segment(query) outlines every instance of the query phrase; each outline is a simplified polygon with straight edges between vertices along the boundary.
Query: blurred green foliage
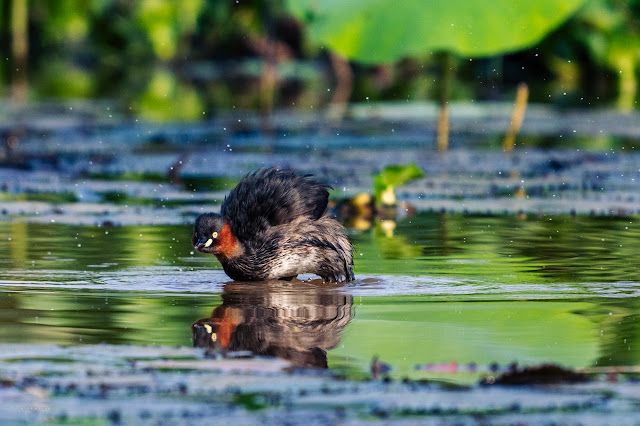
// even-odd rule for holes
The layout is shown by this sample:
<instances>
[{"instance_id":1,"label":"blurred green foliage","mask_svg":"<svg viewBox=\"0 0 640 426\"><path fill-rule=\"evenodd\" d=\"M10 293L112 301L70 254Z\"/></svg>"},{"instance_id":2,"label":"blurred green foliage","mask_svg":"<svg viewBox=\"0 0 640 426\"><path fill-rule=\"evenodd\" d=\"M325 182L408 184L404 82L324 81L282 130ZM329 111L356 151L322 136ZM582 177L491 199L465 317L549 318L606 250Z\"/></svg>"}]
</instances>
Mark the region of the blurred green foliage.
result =
<instances>
[{"instance_id":1,"label":"blurred green foliage","mask_svg":"<svg viewBox=\"0 0 640 426\"><path fill-rule=\"evenodd\" d=\"M566 25L557 37L551 40L554 46L549 45L562 63L550 64L557 72L561 72L564 66L564 75L574 76L581 81L577 84L587 84L587 80L598 74L600 69L605 73L610 73L610 81L617 82L617 105L620 109L628 111L635 105L637 96L638 62L640 58L640 1L606 0L590 0L577 16ZM596 80L590 83L602 84ZM585 62L590 67L584 67Z\"/></svg>"},{"instance_id":2,"label":"blurred green foliage","mask_svg":"<svg viewBox=\"0 0 640 426\"><path fill-rule=\"evenodd\" d=\"M583 106L612 105L627 111L636 105L640 38L640 3L636 0L587 0L570 18L535 45L519 52L496 54L537 40L577 7L578 1L564 2L561 13L551 14L548 2L526 5L535 9L525 20L490 18L480 20L488 24L471 29L472 41L458 40L452 29L424 24L408 32L393 18L375 20L351 13L356 4L302 1L288 4L301 20L287 14L284 1L247 0L242 2L191 0L176 2L168 0L51 0L28 2L28 79L31 98L55 97L120 98L125 109L150 120L196 120L209 117L207 111L237 107L258 109L261 66L247 66L275 56L279 77L275 98L277 105L308 107L328 102L327 88L335 84L325 49L316 42L326 38L326 46L356 57L367 52L373 62L399 61L384 65L353 64L355 76L351 100L434 100L438 97L437 50L447 49L458 52L458 76L451 94L451 100L510 100L518 82L527 82L531 88L531 101ZM0 4L0 52L5 59L0 67L0 89L6 93L13 79L11 17L13 0ZM468 13L491 14L498 6L454 7L457 3L422 8L416 3L411 7L391 9L396 14L444 16L455 20L453 28L460 27ZM363 26L378 23L379 37L360 38ZM527 24L527 32L510 32L508 22ZM428 37L418 30L425 28L439 31ZM508 1L503 13L513 10ZM416 55L417 45L425 55ZM343 32L332 31L338 25ZM406 48L395 50L400 43ZM375 13L387 11L381 7Z\"/></svg>"}]
</instances>

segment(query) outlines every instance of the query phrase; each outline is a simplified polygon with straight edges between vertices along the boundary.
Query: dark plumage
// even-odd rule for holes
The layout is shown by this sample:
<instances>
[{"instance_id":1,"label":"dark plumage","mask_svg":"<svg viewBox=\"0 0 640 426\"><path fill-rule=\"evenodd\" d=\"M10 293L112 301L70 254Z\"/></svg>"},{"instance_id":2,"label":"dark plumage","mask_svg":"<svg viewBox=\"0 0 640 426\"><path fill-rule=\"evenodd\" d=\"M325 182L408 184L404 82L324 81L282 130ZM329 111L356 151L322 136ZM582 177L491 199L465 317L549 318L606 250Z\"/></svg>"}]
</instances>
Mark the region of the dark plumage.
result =
<instances>
[{"instance_id":1,"label":"dark plumage","mask_svg":"<svg viewBox=\"0 0 640 426\"><path fill-rule=\"evenodd\" d=\"M352 317L353 298L334 289L312 283L305 285L274 280L255 285L235 282L225 284L222 296L222 305L215 308L209 317L196 320L191 327L194 347L204 347L214 352L237 351L250 351L257 355L273 356L289 360L296 366L327 368L327 351L339 344L341 333Z\"/></svg>"},{"instance_id":2,"label":"dark plumage","mask_svg":"<svg viewBox=\"0 0 640 426\"><path fill-rule=\"evenodd\" d=\"M328 185L318 182L309 175L301 176L292 171L268 168L246 175L224 200L220 214L209 213L198 216L194 227L193 244L199 252L215 254L226 272L233 280L259 280L289 278L302 273L313 273L330 282L347 281L353 280L353 267L352 247L342 226L327 214Z\"/></svg>"}]
</instances>

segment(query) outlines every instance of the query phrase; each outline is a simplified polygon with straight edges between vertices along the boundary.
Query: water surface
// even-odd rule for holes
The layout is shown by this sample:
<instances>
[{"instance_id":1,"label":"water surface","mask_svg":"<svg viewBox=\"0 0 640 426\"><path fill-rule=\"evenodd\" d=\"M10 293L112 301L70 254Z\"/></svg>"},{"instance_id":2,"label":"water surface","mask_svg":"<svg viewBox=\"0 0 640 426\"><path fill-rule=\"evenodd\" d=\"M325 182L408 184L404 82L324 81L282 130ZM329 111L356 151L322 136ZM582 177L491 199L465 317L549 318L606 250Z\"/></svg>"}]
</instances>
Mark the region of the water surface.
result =
<instances>
[{"instance_id":1,"label":"water surface","mask_svg":"<svg viewBox=\"0 0 640 426\"><path fill-rule=\"evenodd\" d=\"M128 226L111 228L0 221L0 306L0 342L76 344L101 343L148 345L191 345L194 340L201 346L220 349L221 342L233 350L244 350L285 358L300 366L323 366L354 377L367 377L373 356L391 365L393 377L434 378L466 383L477 379L478 373L466 372L453 374L442 366L475 364L480 371L494 362L503 367L515 361L522 365L552 362L572 367L640 364L640 276L637 266L640 237L635 217L541 216L478 216L425 213L400 219L392 232L378 221L365 230L350 229L356 255L356 282L346 285L324 285L309 275L293 282L233 283L225 276L215 258L192 252L189 226ZM215 330L214 342L204 323ZM199 330L190 326L199 320Z\"/></svg>"}]
</instances>

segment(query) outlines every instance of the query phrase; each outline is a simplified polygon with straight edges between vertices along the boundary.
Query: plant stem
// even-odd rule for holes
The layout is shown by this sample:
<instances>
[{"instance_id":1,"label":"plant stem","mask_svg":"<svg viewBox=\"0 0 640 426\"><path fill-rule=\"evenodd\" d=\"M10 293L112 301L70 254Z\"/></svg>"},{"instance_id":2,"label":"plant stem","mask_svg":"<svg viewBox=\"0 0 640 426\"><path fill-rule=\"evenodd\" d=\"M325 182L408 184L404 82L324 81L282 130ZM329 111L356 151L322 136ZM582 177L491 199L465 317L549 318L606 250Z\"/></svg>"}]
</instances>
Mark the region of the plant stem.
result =
<instances>
[{"instance_id":1,"label":"plant stem","mask_svg":"<svg viewBox=\"0 0 640 426\"><path fill-rule=\"evenodd\" d=\"M449 110L448 105L450 88L453 77L453 58L451 52L444 52L441 57L442 71L442 76L440 85L439 102L439 111L437 129L437 148L439 152L444 152L448 150L449 128Z\"/></svg>"},{"instance_id":2,"label":"plant stem","mask_svg":"<svg viewBox=\"0 0 640 426\"><path fill-rule=\"evenodd\" d=\"M335 91L328 108L327 118L335 124L339 124L344 118L349 100L350 100L353 88L353 73L350 65L347 59L337 53L331 52L330 58L336 81Z\"/></svg>"},{"instance_id":3,"label":"plant stem","mask_svg":"<svg viewBox=\"0 0 640 426\"><path fill-rule=\"evenodd\" d=\"M517 90L516 98L513 110L510 124L503 142L503 150L506 152L512 152L515 144L515 139L521 127L525 113L527 104L529 91L526 83L519 83Z\"/></svg>"},{"instance_id":4,"label":"plant stem","mask_svg":"<svg viewBox=\"0 0 640 426\"><path fill-rule=\"evenodd\" d=\"M11 45L13 61L13 72L12 97L16 100L25 100L27 93L27 69L28 47L28 35L27 31L28 23L28 7L27 0L13 0L11 6Z\"/></svg>"}]
</instances>

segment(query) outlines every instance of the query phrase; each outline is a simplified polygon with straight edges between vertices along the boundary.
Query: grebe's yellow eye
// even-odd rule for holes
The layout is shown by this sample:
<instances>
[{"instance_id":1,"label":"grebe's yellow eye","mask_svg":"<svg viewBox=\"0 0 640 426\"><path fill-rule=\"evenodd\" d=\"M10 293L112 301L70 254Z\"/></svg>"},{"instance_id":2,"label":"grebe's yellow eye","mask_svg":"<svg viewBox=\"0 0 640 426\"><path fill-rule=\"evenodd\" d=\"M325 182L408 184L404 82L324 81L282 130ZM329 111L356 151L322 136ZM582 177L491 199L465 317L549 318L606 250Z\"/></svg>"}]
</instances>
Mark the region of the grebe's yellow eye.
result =
<instances>
[{"instance_id":1,"label":"grebe's yellow eye","mask_svg":"<svg viewBox=\"0 0 640 426\"><path fill-rule=\"evenodd\" d=\"M211 338L212 341L215 342L217 341L217 333L212 333Z\"/></svg>"},{"instance_id":2,"label":"grebe's yellow eye","mask_svg":"<svg viewBox=\"0 0 640 426\"><path fill-rule=\"evenodd\" d=\"M212 236L214 239L218 237L218 232L214 232L213 231Z\"/></svg>"}]
</instances>

